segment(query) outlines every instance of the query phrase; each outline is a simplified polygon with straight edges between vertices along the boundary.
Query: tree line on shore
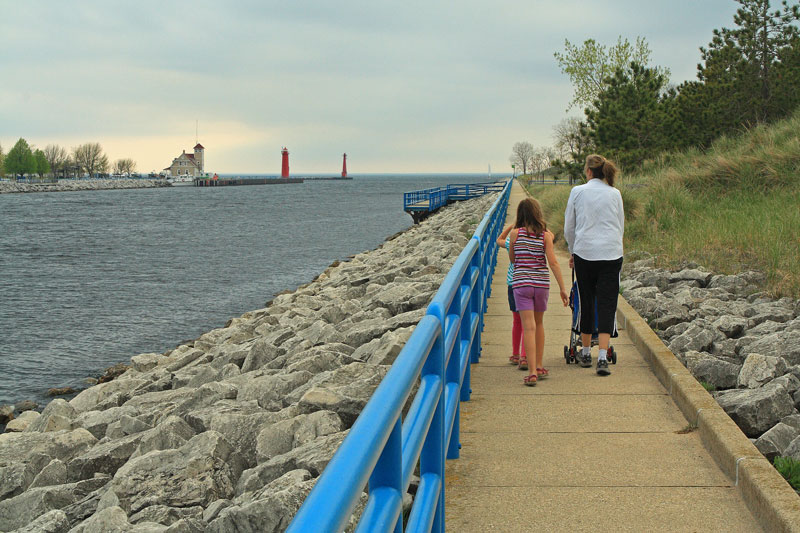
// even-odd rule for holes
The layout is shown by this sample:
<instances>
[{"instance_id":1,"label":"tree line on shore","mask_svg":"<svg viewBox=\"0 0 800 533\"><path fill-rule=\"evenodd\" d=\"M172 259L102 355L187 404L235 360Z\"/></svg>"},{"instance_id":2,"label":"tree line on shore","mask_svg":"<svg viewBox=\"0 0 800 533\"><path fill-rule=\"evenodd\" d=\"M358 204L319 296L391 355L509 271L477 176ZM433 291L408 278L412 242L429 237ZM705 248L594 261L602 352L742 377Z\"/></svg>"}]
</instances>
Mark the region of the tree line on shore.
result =
<instances>
[{"instance_id":1,"label":"tree line on shore","mask_svg":"<svg viewBox=\"0 0 800 533\"><path fill-rule=\"evenodd\" d=\"M6 155L0 145L0 177L8 174L14 177L35 176L41 178L49 177L57 178L80 177L86 175L93 177L105 175L110 171L117 175L125 175L130 176L136 172L136 162L130 158L118 159L111 165L100 143L85 143L75 147L69 152L63 147L53 144L48 144L43 150L29 144L24 138L20 138Z\"/></svg>"},{"instance_id":2,"label":"tree line on shore","mask_svg":"<svg viewBox=\"0 0 800 533\"><path fill-rule=\"evenodd\" d=\"M669 69L649 65L651 51L645 39L638 37L633 43L621 36L613 46L605 46L590 38L578 46L565 40L565 50L554 54L561 70L570 78L574 91L568 110L582 105L585 118L567 117L553 128L554 146L538 148L525 141L514 144L510 160L517 171L541 173L550 166L555 166L572 179L581 179L586 155L593 152L603 153L628 171L640 169L649 162L692 147L705 151L718 137L739 133L760 124L771 123L789 116L800 106L800 2L782 1L779 9L771 9L770 0L733 0L740 5L734 17L734 28L713 29L712 41L705 47L700 47L702 62L697 65L697 79L676 86L669 82Z\"/></svg>"}]
</instances>

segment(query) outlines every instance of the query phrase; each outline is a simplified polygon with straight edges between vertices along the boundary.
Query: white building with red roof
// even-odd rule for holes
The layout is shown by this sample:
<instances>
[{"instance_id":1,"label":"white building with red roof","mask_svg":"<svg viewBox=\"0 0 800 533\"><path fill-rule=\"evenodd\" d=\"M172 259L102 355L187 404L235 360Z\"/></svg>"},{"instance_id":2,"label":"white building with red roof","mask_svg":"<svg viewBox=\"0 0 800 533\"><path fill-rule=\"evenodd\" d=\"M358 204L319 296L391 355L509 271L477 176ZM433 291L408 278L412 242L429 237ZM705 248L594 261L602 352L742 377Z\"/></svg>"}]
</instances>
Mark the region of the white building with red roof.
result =
<instances>
[{"instance_id":1,"label":"white building with red roof","mask_svg":"<svg viewBox=\"0 0 800 533\"><path fill-rule=\"evenodd\" d=\"M187 176L196 177L204 175L204 147L199 143L193 147L194 153L188 154L184 150L182 154L174 159L171 165L163 170L170 176Z\"/></svg>"}]
</instances>

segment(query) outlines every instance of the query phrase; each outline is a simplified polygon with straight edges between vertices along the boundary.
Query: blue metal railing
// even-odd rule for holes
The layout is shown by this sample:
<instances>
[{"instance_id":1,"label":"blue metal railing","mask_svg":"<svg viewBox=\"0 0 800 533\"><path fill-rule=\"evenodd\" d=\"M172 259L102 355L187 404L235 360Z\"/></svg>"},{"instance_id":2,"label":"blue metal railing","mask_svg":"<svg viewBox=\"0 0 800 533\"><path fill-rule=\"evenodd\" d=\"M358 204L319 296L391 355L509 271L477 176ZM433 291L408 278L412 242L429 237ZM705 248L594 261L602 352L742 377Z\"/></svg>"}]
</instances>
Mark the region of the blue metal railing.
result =
<instances>
[{"instance_id":1,"label":"blue metal railing","mask_svg":"<svg viewBox=\"0 0 800 533\"><path fill-rule=\"evenodd\" d=\"M483 318L491 288L491 278L496 264L497 238L504 223L512 181L503 184L502 193L483 218L469 242L456 260L413 333L343 441L289 526L287 532L339 532L346 526L365 486L369 483L369 497L356 531L403 531L402 500L418 462L420 481L405 531L444 532L444 460L459 457L460 401L470 400L470 363L479 361ZM419 386L404 421L401 412L418 379Z\"/></svg>"},{"instance_id":2,"label":"blue metal railing","mask_svg":"<svg viewBox=\"0 0 800 533\"><path fill-rule=\"evenodd\" d=\"M490 193L502 191L506 182L492 182L468 184L450 184L445 187L440 187L413 191L404 193L404 211L409 212L432 212L454 201L470 199Z\"/></svg>"}]
</instances>

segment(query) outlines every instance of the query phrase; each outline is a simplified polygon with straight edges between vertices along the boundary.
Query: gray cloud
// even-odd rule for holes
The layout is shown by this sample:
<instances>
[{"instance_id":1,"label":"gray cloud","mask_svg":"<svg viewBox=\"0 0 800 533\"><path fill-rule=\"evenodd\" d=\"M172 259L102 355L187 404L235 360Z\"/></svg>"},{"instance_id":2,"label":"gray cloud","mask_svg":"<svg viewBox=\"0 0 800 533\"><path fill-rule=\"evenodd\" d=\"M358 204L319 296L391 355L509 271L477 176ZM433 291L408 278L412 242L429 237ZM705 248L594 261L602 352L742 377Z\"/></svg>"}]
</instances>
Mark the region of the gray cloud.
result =
<instances>
[{"instance_id":1,"label":"gray cloud","mask_svg":"<svg viewBox=\"0 0 800 533\"><path fill-rule=\"evenodd\" d=\"M553 59L553 52L562 49L565 38L577 43L591 37L610 44L618 35L647 37L656 63L671 68L675 82L694 77L699 47L710 41L712 29L731 24L736 5L732 0L674 1L587 0L422 2L322 1L216 3L205 1L78 2L4 2L0 28L0 142L6 150L21 136L38 145L96 140L109 147L111 157L133 156L141 169L161 168L194 141L194 120L200 120L201 140L207 148L209 165L221 172L277 172L276 150L285 143L292 151L292 168L301 172L336 171L341 152L352 154L351 171L482 171L488 162L505 169L511 144L523 138L540 145L549 143L551 127L562 118L572 90Z\"/></svg>"}]
</instances>

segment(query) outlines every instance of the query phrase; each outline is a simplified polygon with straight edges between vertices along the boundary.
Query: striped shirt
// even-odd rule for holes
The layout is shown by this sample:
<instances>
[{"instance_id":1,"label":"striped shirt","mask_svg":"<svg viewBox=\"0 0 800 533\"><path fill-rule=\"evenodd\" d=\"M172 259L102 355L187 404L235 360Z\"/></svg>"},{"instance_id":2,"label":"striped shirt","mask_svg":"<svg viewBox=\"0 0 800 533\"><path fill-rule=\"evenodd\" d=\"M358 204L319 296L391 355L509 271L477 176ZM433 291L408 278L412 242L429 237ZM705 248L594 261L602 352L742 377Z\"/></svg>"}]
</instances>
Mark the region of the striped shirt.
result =
<instances>
[{"instance_id":1,"label":"striped shirt","mask_svg":"<svg viewBox=\"0 0 800 533\"><path fill-rule=\"evenodd\" d=\"M506 281L508 286L512 286L514 267L513 263L510 263L507 272L507 277ZM505 246L508 251L510 248L510 236L508 236L505 241Z\"/></svg>"},{"instance_id":2,"label":"striped shirt","mask_svg":"<svg viewBox=\"0 0 800 533\"><path fill-rule=\"evenodd\" d=\"M543 288L549 288L549 276L544 247L544 232L537 236L530 233L524 228L519 228L517 240L514 244L514 269L512 281L513 288L529 286Z\"/></svg>"}]
</instances>

